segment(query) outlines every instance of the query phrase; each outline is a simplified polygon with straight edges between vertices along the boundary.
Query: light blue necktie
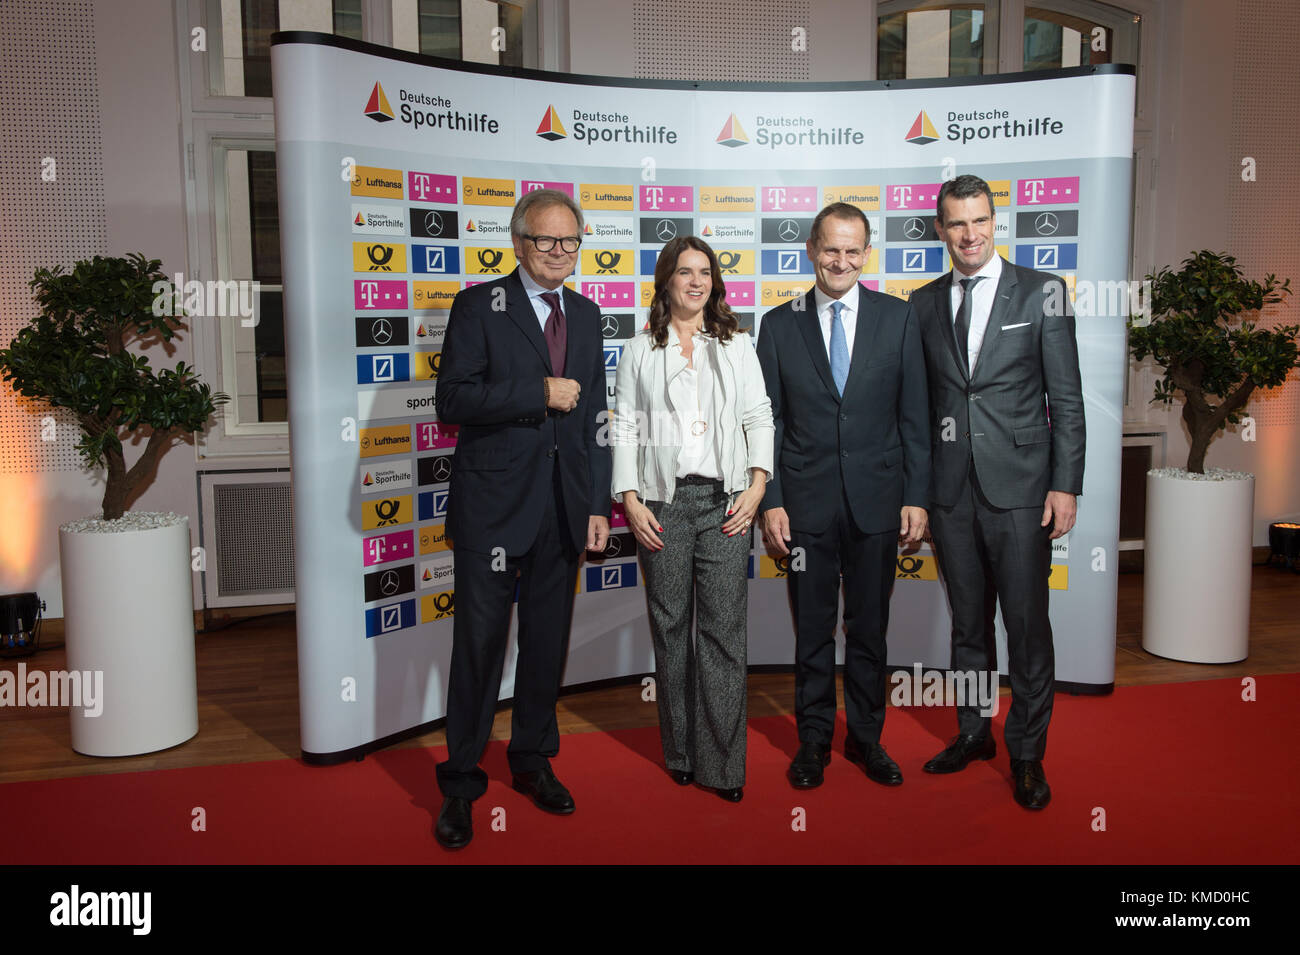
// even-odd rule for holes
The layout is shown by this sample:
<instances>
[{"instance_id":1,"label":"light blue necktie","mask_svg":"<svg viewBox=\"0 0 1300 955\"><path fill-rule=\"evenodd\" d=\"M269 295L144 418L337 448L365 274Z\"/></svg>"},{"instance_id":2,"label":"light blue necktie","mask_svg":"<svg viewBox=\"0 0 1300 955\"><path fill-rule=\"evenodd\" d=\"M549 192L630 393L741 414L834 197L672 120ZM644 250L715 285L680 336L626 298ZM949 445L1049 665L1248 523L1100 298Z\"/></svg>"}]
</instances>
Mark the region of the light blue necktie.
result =
<instances>
[{"instance_id":1,"label":"light blue necktie","mask_svg":"<svg viewBox=\"0 0 1300 955\"><path fill-rule=\"evenodd\" d=\"M830 344L830 360L831 372L838 392L842 397L849 369L850 359L845 331L842 319L843 303L835 300L832 304L832 313Z\"/></svg>"}]
</instances>

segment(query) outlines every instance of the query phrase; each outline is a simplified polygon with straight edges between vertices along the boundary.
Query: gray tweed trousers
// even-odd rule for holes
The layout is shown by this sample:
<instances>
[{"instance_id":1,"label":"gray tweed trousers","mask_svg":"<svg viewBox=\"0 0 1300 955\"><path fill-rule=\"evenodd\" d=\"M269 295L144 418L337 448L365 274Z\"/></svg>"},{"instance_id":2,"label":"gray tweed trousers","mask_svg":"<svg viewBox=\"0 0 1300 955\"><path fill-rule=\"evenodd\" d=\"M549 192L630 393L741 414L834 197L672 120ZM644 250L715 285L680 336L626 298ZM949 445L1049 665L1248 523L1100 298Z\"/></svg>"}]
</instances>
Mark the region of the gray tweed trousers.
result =
<instances>
[{"instance_id":1,"label":"gray tweed trousers","mask_svg":"<svg viewBox=\"0 0 1300 955\"><path fill-rule=\"evenodd\" d=\"M745 780L747 692L747 566L753 532L744 532L729 538L722 530L729 500L721 481L702 482L696 477L677 482L673 502L645 501L661 526L664 548L656 553L640 548L655 655L656 695L666 769L693 772L698 784L719 789L741 788ZM692 615L697 626L692 638Z\"/></svg>"}]
</instances>

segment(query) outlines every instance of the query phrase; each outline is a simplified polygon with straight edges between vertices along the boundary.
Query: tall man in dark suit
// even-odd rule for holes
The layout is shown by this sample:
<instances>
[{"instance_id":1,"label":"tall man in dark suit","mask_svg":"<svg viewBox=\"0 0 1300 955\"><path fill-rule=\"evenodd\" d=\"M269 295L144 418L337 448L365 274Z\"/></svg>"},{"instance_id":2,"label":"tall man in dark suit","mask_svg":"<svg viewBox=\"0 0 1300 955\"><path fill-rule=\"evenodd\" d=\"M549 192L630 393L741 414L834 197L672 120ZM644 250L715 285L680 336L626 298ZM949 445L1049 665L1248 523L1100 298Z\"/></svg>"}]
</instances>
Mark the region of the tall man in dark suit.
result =
<instances>
[{"instance_id":1,"label":"tall man in dark suit","mask_svg":"<svg viewBox=\"0 0 1300 955\"><path fill-rule=\"evenodd\" d=\"M917 543L925 532L930 463L925 369L916 317L906 302L864 288L857 282L870 250L869 224L858 207L836 202L817 214L806 247L816 275L815 288L764 315L757 349L771 403L775 427L775 470L762 505L764 539L770 549L789 556L788 581L796 634L796 713L800 745L787 774L796 789L819 786L829 759L836 713L835 632L843 574L845 641L844 691L848 733L844 755L885 786L902 784L902 773L880 744L886 704L886 633L899 539Z\"/></svg>"},{"instance_id":2,"label":"tall man in dark suit","mask_svg":"<svg viewBox=\"0 0 1300 955\"><path fill-rule=\"evenodd\" d=\"M506 277L461 291L453 302L444 342L435 400L440 421L461 425L448 502L447 531L454 545L456 603L446 725L449 759L436 767L444 800L434 832L444 848L460 848L472 839L471 802L485 792L487 776L477 765L490 734L499 690L513 597L518 583L518 651L509 760L515 788L549 813L573 813L573 798L552 772L549 761L560 745L554 707L562 674L579 560L584 549L603 551L608 537L612 462L608 447L597 444L597 429L607 409L600 313L595 303L563 287L575 264L583 228L581 209L563 192L540 189L521 198L514 211L510 230L519 268Z\"/></svg>"},{"instance_id":3,"label":"tall man in dark suit","mask_svg":"<svg viewBox=\"0 0 1300 955\"><path fill-rule=\"evenodd\" d=\"M1053 700L1054 656L1048 605L1051 541L1067 533L1074 524L1084 469L1085 425L1074 321L1061 278L1015 266L994 253L994 198L985 180L966 174L945 183L939 192L936 227L950 254L954 270L913 293L911 301L920 321L929 381L933 449L932 532L953 615L951 668L959 673L994 669L993 599L1000 604L1006 629L1012 701L1004 729L1017 802L1029 809L1043 809L1051 797L1042 764ZM959 772L974 758L989 759L996 755L989 719L974 705L958 706L959 735L923 768L930 773Z\"/></svg>"}]
</instances>

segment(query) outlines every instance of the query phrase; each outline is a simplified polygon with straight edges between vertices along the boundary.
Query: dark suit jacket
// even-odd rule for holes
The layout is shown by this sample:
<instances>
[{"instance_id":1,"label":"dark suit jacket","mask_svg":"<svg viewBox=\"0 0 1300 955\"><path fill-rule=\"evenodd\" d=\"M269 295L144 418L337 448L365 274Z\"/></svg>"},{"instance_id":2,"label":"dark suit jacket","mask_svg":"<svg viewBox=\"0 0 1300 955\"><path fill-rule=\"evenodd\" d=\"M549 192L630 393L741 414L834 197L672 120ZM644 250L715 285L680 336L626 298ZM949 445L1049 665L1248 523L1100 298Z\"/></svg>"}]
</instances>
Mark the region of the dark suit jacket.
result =
<instances>
[{"instance_id":1,"label":"dark suit jacket","mask_svg":"<svg viewBox=\"0 0 1300 955\"><path fill-rule=\"evenodd\" d=\"M899 529L902 505L928 506L930 463L925 367L916 319L907 302L860 287L856 334L843 398L836 392L811 290L800 299L791 300L763 315L757 348L775 423L775 473L768 483L762 509L785 507L793 530L819 533L828 527L836 512L841 485L846 493L854 522L862 533L876 533Z\"/></svg>"},{"instance_id":2,"label":"dark suit jacket","mask_svg":"<svg viewBox=\"0 0 1300 955\"><path fill-rule=\"evenodd\" d=\"M982 492L998 508L1041 507L1049 490L1081 494L1084 465L1085 427L1074 319L1061 278L1014 265L1004 260L995 299L972 378L968 381L958 357L950 297L952 272L913 292L911 302L920 322L928 373L932 422L933 473L932 500L941 506L953 505L967 480L972 457Z\"/></svg>"},{"instance_id":3,"label":"dark suit jacket","mask_svg":"<svg viewBox=\"0 0 1300 955\"><path fill-rule=\"evenodd\" d=\"M553 453L558 456L567 529L579 552L585 548L589 515L610 515L611 455L595 437L607 414L604 362L599 308L591 301L566 288L562 290L567 332L565 377L580 382L581 396L574 412L546 414L543 377L554 377L539 321L516 270L503 278L461 291L453 302L445 336L435 395L439 420L460 426L448 504L447 531L456 546L484 554L501 545L511 557L527 551L536 536L547 495L553 494ZM504 291L504 311L494 308Z\"/></svg>"}]
</instances>

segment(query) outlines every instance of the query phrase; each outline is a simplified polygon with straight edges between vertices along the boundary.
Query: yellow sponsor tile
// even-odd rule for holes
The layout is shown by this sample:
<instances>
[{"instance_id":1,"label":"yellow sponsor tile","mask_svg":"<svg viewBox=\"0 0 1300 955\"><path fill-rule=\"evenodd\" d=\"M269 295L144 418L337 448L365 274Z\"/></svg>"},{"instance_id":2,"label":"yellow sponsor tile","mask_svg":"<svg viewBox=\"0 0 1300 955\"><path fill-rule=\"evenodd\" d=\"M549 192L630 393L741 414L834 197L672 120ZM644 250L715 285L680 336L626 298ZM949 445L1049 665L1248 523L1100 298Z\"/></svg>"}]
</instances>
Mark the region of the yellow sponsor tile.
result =
<instances>
[{"instance_id":1,"label":"yellow sponsor tile","mask_svg":"<svg viewBox=\"0 0 1300 955\"><path fill-rule=\"evenodd\" d=\"M756 207L755 187L703 187L699 187L699 203L701 211L754 211Z\"/></svg>"},{"instance_id":2,"label":"yellow sponsor tile","mask_svg":"<svg viewBox=\"0 0 1300 955\"><path fill-rule=\"evenodd\" d=\"M1011 258L1008 245L995 245L995 254L1010 262ZM945 247L944 254L944 272L952 271L952 263L950 255Z\"/></svg>"},{"instance_id":3,"label":"yellow sponsor tile","mask_svg":"<svg viewBox=\"0 0 1300 955\"><path fill-rule=\"evenodd\" d=\"M383 427L360 429L359 441L360 458L375 457L402 453L409 454L412 450L411 432L409 424Z\"/></svg>"},{"instance_id":4,"label":"yellow sponsor tile","mask_svg":"<svg viewBox=\"0 0 1300 955\"><path fill-rule=\"evenodd\" d=\"M444 524L435 524L419 527L418 532L419 554L424 555L450 550L446 537Z\"/></svg>"},{"instance_id":5,"label":"yellow sponsor tile","mask_svg":"<svg viewBox=\"0 0 1300 955\"><path fill-rule=\"evenodd\" d=\"M437 380L441 351L417 351L411 355L415 381Z\"/></svg>"},{"instance_id":6,"label":"yellow sponsor tile","mask_svg":"<svg viewBox=\"0 0 1300 955\"><path fill-rule=\"evenodd\" d=\"M722 275L755 275L755 252L750 250L717 249L716 253Z\"/></svg>"},{"instance_id":7,"label":"yellow sponsor tile","mask_svg":"<svg viewBox=\"0 0 1300 955\"><path fill-rule=\"evenodd\" d=\"M651 306L654 296L654 283L651 281L644 281L640 283L640 306L647 307Z\"/></svg>"},{"instance_id":8,"label":"yellow sponsor tile","mask_svg":"<svg viewBox=\"0 0 1300 955\"><path fill-rule=\"evenodd\" d=\"M905 279L889 278L884 280L884 291L888 294L907 300L912 292L929 283L932 279Z\"/></svg>"},{"instance_id":9,"label":"yellow sponsor tile","mask_svg":"<svg viewBox=\"0 0 1300 955\"><path fill-rule=\"evenodd\" d=\"M505 179L462 177L462 204L474 205L505 206L514 207L516 200L516 187L514 179Z\"/></svg>"},{"instance_id":10,"label":"yellow sponsor tile","mask_svg":"<svg viewBox=\"0 0 1300 955\"><path fill-rule=\"evenodd\" d=\"M631 184L598 184L580 183L578 194L578 201L582 209L601 210L633 210L635 189Z\"/></svg>"},{"instance_id":11,"label":"yellow sponsor tile","mask_svg":"<svg viewBox=\"0 0 1300 955\"><path fill-rule=\"evenodd\" d=\"M495 247L468 247L463 249L465 274L501 276L509 273L516 268L516 258L512 249Z\"/></svg>"},{"instance_id":12,"label":"yellow sponsor tile","mask_svg":"<svg viewBox=\"0 0 1300 955\"><path fill-rule=\"evenodd\" d=\"M449 309L456 295L460 290L459 282L432 281L428 282L413 281L414 309Z\"/></svg>"},{"instance_id":13,"label":"yellow sponsor tile","mask_svg":"<svg viewBox=\"0 0 1300 955\"><path fill-rule=\"evenodd\" d=\"M618 275L629 276L634 274L635 251L628 249L611 250L603 249L583 249L581 259L582 273L587 276L598 275Z\"/></svg>"},{"instance_id":14,"label":"yellow sponsor tile","mask_svg":"<svg viewBox=\"0 0 1300 955\"><path fill-rule=\"evenodd\" d=\"M362 501L362 523L363 531L409 523L413 518L412 495L404 495L390 498L367 498Z\"/></svg>"},{"instance_id":15,"label":"yellow sponsor tile","mask_svg":"<svg viewBox=\"0 0 1300 955\"><path fill-rule=\"evenodd\" d=\"M454 588L423 596L420 602L422 623L427 623L449 618L454 615Z\"/></svg>"},{"instance_id":16,"label":"yellow sponsor tile","mask_svg":"<svg viewBox=\"0 0 1300 955\"><path fill-rule=\"evenodd\" d=\"M1010 180L996 180L987 182L993 195L995 207L1002 206L1009 206L1011 198L1011 184Z\"/></svg>"},{"instance_id":17,"label":"yellow sponsor tile","mask_svg":"<svg viewBox=\"0 0 1300 955\"><path fill-rule=\"evenodd\" d=\"M405 244L353 242L354 272L373 272L383 274L395 274L408 272Z\"/></svg>"},{"instance_id":18,"label":"yellow sponsor tile","mask_svg":"<svg viewBox=\"0 0 1300 955\"><path fill-rule=\"evenodd\" d=\"M1049 576L1049 589L1056 590L1068 590L1068 583L1069 569L1067 564L1052 564Z\"/></svg>"},{"instance_id":19,"label":"yellow sponsor tile","mask_svg":"<svg viewBox=\"0 0 1300 955\"><path fill-rule=\"evenodd\" d=\"M880 210L880 186L832 186L822 188L822 206L837 202L842 202L856 206L866 212L875 212Z\"/></svg>"},{"instance_id":20,"label":"yellow sponsor tile","mask_svg":"<svg viewBox=\"0 0 1300 955\"><path fill-rule=\"evenodd\" d=\"M810 286L808 282L761 282L760 307L767 308L774 307L786 301L801 297L808 291Z\"/></svg>"},{"instance_id":21,"label":"yellow sponsor tile","mask_svg":"<svg viewBox=\"0 0 1300 955\"><path fill-rule=\"evenodd\" d=\"M759 578L783 578L788 576L788 570L789 554L776 559L766 554L760 554L759 559Z\"/></svg>"},{"instance_id":22,"label":"yellow sponsor tile","mask_svg":"<svg viewBox=\"0 0 1300 955\"><path fill-rule=\"evenodd\" d=\"M351 195L386 198L402 199L404 195L403 188L403 179L401 170L378 167L357 166L351 184Z\"/></svg>"},{"instance_id":23,"label":"yellow sponsor tile","mask_svg":"<svg viewBox=\"0 0 1300 955\"><path fill-rule=\"evenodd\" d=\"M896 559L896 579L928 580L933 581L938 579L936 558L931 554L910 554L908 555L898 555Z\"/></svg>"},{"instance_id":24,"label":"yellow sponsor tile","mask_svg":"<svg viewBox=\"0 0 1300 955\"><path fill-rule=\"evenodd\" d=\"M872 274L878 273L880 269L879 262L880 257L878 248L874 246L870 248L867 259L862 271L865 273Z\"/></svg>"}]
</instances>

